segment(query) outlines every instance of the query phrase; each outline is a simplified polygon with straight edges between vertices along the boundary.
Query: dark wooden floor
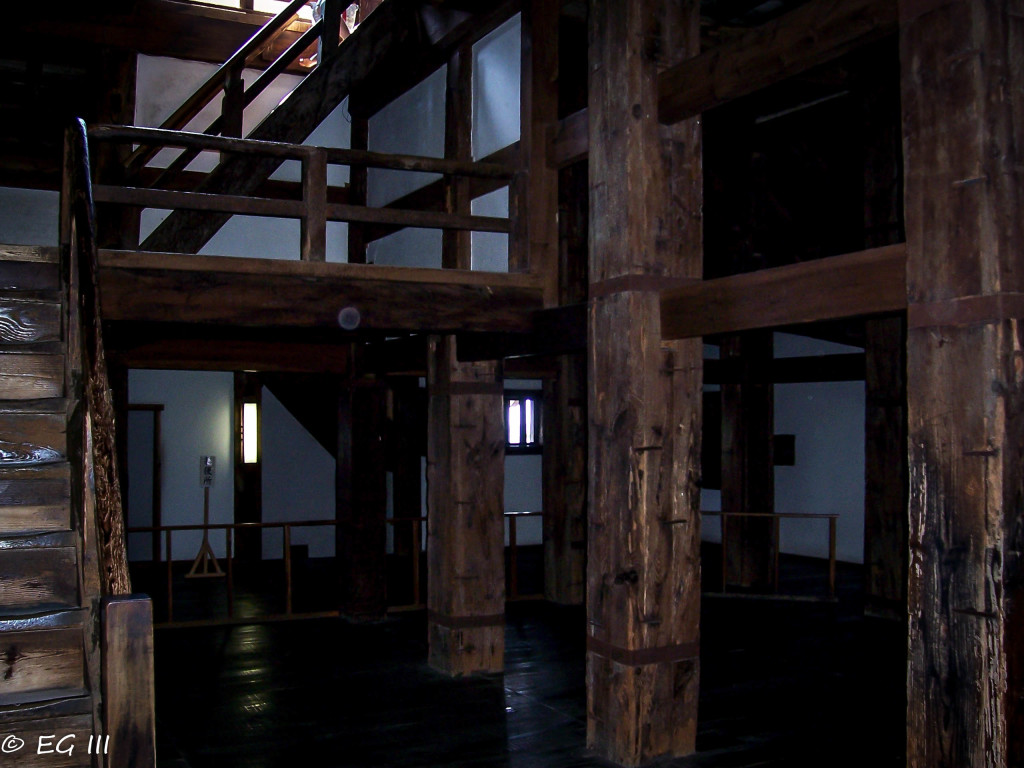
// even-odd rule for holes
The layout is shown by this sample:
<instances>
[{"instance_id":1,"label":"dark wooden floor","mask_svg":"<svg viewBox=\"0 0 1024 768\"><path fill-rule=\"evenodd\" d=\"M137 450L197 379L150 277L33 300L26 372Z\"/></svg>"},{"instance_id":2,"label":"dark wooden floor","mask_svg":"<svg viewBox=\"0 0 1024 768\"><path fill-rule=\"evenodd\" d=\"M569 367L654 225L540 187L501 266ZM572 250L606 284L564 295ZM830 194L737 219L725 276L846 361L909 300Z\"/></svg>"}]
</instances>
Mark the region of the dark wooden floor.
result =
<instances>
[{"instance_id":1,"label":"dark wooden floor","mask_svg":"<svg viewBox=\"0 0 1024 768\"><path fill-rule=\"evenodd\" d=\"M608 766L585 749L584 612L532 601L508 606L506 674L449 680L426 667L425 620L422 614L403 614L374 625L354 625L334 618L217 628L160 629L155 636L159 755L162 768L353 766L539 767ZM904 632L898 624L862 617L857 592L859 569L842 568L840 603L801 602L711 597L704 599L702 621L702 670L698 754L662 765L737 768L744 766L894 766L903 765L904 677ZM798 563L787 568L786 585L814 591L821 575Z\"/></svg>"}]
</instances>

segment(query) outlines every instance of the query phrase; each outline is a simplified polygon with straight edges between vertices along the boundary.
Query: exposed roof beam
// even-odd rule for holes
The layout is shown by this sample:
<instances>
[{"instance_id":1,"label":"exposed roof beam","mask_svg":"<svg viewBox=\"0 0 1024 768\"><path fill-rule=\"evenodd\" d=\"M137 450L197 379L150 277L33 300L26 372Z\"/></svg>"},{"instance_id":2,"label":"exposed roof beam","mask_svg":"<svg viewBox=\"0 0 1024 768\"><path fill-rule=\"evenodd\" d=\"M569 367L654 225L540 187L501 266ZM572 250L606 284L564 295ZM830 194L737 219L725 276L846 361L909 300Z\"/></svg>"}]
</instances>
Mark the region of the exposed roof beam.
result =
<instances>
[{"instance_id":1,"label":"exposed roof beam","mask_svg":"<svg viewBox=\"0 0 1024 768\"><path fill-rule=\"evenodd\" d=\"M731 41L683 62L663 72L659 78L659 118L662 123L675 123L829 61L859 47L896 31L898 23L897 3L892 0L842 0L838 2L810 1L802 6Z\"/></svg>"},{"instance_id":2,"label":"exposed roof beam","mask_svg":"<svg viewBox=\"0 0 1024 768\"><path fill-rule=\"evenodd\" d=\"M704 281L663 291L661 303L662 333L663 339L678 339L905 310L907 305L905 267L907 246L899 244L865 251Z\"/></svg>"}]
</instances>

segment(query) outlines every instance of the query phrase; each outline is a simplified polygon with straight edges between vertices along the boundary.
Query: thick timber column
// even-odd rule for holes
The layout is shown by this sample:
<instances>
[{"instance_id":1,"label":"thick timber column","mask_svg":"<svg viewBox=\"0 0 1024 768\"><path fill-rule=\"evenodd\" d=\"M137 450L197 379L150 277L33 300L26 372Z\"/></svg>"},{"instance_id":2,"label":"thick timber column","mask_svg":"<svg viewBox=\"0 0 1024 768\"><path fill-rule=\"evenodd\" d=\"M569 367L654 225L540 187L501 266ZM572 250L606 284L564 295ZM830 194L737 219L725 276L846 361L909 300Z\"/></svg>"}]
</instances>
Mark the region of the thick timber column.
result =
<instances>
[{"instance_id":1,"label":"thick timber column","mask_svg":"<svg viewBox=\"0 0 1024 768\"><path fill-rule=\"evenodd\" d=\"M700 126L696 118L667 128L658 124L656 82L658 71L698 52L698 2L593 0L590 5L589 158L590 194L590 304L588 344L590 470L587 583L587 744L606 758L625 765L639 765L662 755L682 755L694 750L699 670L699 498L702 355L701 339L662 343L658 291L681 278L700 279L702 258Z\"/></svg>"},{"instance_id":2,"label":"thick timber column","mask_svg":"<svg viewBox=\"0 0 1024 768\"><path fill-rule=\"evenodd\" d=\"M504 466L503 387L496 362L461 363L456 360L455 337L432 336L428 344L428 454L427 459L428 541L428 619L429 663L438 670L454 675L503 670L504 644Z\"/></svg>"},{"instance_id":3,"label":"thick timber column","mask_svg":"<svg viewBox=\"0 0 1024 768\"><path fill-rule=\"evenodd\" d=\"M905 158L908 310L907 353L910 542L909 578L908 765L917 768L1003 767L1024 765L1024 615L1021 558L1024 542L1022 473L1024 469L1024 333L1024 223L1022 219L1022 147L1024 143L1024 26L1019 3L957 0L950 2L901 2L900 50Z\"/></svg>"},{"instance_id":4,"label":"thick timber column","mask_svg":"<svg viewBox=\"0 0 1024 768\"><path fill-rule=\"evenodd\" d=\"M340 579L340 612L347 617L363 620L373 620L385 617L387 606L386 519L387 496L386 477L386 390L383 383L371 377L352 377L344 383L339 394L337 459L335 476L336 528L336 547Z\"/></svg>"},{"instance_id":5,"label":"thick timber column","mask_svg":"<svg viewBox=\"0 0 1024 768\"><path fill-rule=\"evenodd\" d=\"M729 336L720 344L723 378L721 389L722 421L721 507L723 512L764 515L764 519L752 517L723 517L723 555L726 559L725 578L728 585L765 589L770 585L772 576L774 489L774 467L772 445L774 426L774 399L770 373L773 356L773 336L771 331L755 330Z\"/></svg>"}]
</instances>

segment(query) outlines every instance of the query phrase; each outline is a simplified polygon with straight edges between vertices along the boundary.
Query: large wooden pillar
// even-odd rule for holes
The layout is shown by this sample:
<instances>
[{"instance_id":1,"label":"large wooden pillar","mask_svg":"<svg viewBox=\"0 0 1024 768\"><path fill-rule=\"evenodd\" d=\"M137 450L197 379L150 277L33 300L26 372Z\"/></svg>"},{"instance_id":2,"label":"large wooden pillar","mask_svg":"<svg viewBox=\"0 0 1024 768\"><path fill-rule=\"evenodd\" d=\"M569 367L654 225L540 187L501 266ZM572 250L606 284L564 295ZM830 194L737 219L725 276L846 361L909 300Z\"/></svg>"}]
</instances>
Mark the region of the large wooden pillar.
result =
<instances>
[{"instance_id":1,"label":"large wooden pillar","mask_svg":"<svg viewBox=\"0 0 1024 768\"><path fill-rule=\"evenodd\" d=\"M723 555L726 559L725 577L728 585L765 589L771 584L773 553L774 471L772 444L774 428L774 402L770 371L773 357L773 332L757 330L729 336L721 345L721 362L723 377L721 388L722 422L721 507L723 512L764 515L764 519L752 517L723 517Z\"/></svg>"},{"instance_id":2,"label":"large wooden pillar","mask_svg":"<svg viewBox=\"0 0 1024 768\"><path fill-rule=\"evenodd\" d=\"M346 616L359 619L378 619L385 615L387 607L386 520L387 493L386 484L386 390L383 384L371 377L349 378L342 386L339 396L335 498L336 506L336 547L340 578L340 612Z\"/></svg>"},{"instance_id":3,"label":"large wooden pillar","mask_svg":"<svg viewBox=\"0 0 1024 768\"><path fill-rule=\"evenodd\" d=\"M900 50L905 158L908 309L907 353L910 545L909 578L908 765L917 768L1003 767L1024 765L1024 587L1021 553L1024 548L1024 357L1020 318L1024 316L1024 219L1020 216L1024 182L1020 154L1024 141L1024 29L1019 2L901 2Z\"/></svg>"},{"instance_id":4,"label":"large wooden pillar","mask_svg":"<svg viewBox=\"0 0 1024 768\"><path fill-rule=\"evenodd\" d=\"M428 621L429 663L433 668L454 675L503 670L504 644L504 468L503 387L497 362L459 363L456 358L455 337L432 336L428 343L428 454L427 458L428 540Z\"/></svg>"},{"instance_id":5,"label":"large wooden pillar","mask_svg":"<svg viewBox=\"0 0 1024 768\"><path fill-rule=\"evenodd\" d=\"M582 604L584 599L587 498L587 408L586 357L582 352L560 357L557 378L545 381L544 390L543 506L545 599L562 604ZM586 162L580 162L563 169L559 175L559 305L583 303L587 300L588 220L588 180Z\"/></svg>"},{"instance_id":6,"label":"large wooden pillar","mask_svg":"<svg viewBox=\"0 0 1024 768\"><path fill-rule=\"evenodd\" d=\"M907 574L907 472L906 357L905 319L901 317L868 318L865 322L865 519L864 535L865 610L870 616L905 617Z\"/></svg>"},{"instance_id":7,"label":"large wooden pillar","mask_svg":"<svg viewBox=\"0 0 1024 768\"><path fill-rule=\"evenodd\" d=\"M700 126L696 118L666 128L657 122L657 72L699 51L697 3L665 0L593 0L590 5L589 158L590 198L590 302L588 345L590 471L587 582L587 735L589 747L621 765L639 765L662 755L680 755L694 751L699 670L699 493L702 378L702 340L662 343L658 292L674 278L700 279L702 258Z\"/></svg>"}]
</instances>

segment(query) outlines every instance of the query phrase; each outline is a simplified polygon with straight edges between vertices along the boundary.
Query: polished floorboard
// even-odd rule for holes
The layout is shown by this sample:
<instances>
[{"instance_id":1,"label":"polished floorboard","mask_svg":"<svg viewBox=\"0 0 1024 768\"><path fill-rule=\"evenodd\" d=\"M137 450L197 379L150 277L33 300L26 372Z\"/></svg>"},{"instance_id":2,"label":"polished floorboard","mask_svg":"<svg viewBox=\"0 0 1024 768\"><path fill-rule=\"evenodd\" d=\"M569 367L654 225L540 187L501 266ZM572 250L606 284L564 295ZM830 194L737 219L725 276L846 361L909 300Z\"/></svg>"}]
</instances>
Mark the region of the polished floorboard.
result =
<instances>
[{"instance_id":1,"label":"polished floorboard","mask_svg":"<svg viewBox=\"0 0 1024 768\"><path fill-rule=\"evenodd\" d=\"M312 766L499 768L610 766L585 746L584 611L538 602L509 604L506 629L506 673L458 679L447 678L426 666L425 619L422 613L398 614L375 624L353 624L336 618L222 627L157 629L156 638L158 757L161 768L301 768ZM859 568L841 568L839 602L786 601L707 596L702 603L701 687L697 754L658 765L731 768L798 766L897 766L903 764L905 689L903 626L885 620L864 618L858 594ZM816 591L821 573L796 563L784 573L787 587Z\"/></svg>"}]
</instances>

